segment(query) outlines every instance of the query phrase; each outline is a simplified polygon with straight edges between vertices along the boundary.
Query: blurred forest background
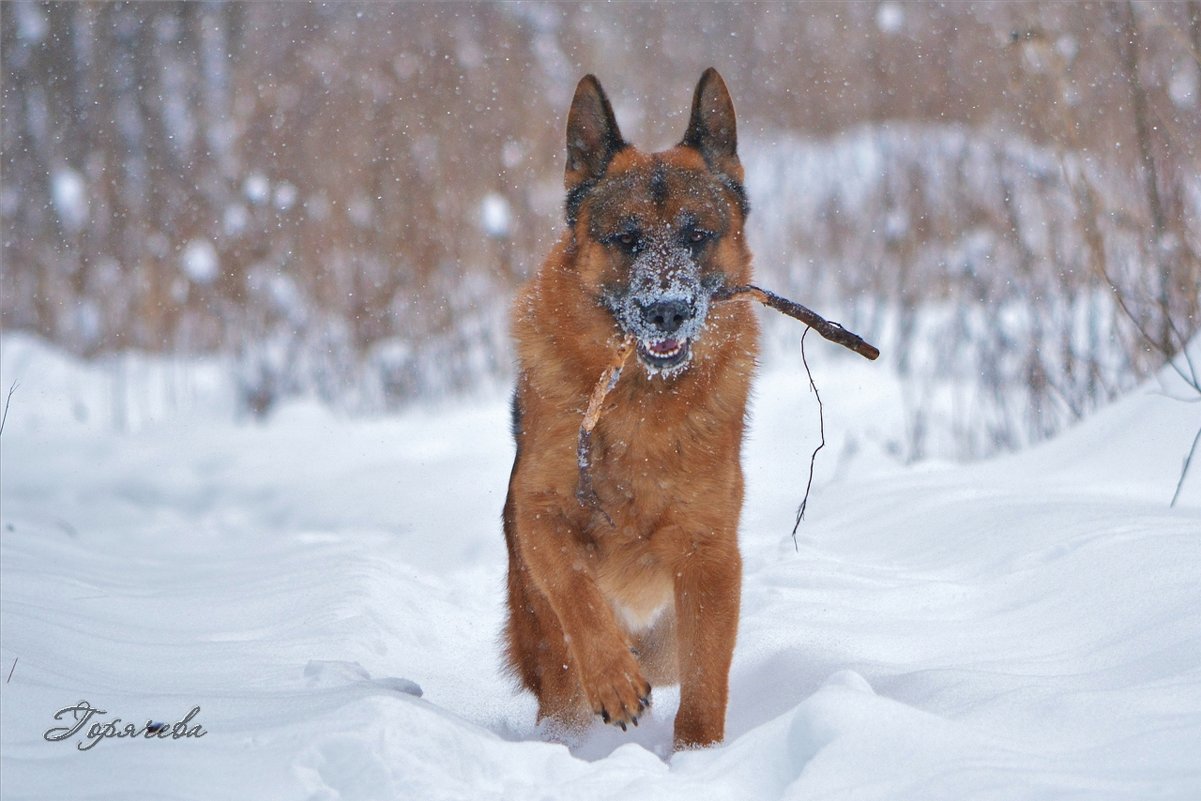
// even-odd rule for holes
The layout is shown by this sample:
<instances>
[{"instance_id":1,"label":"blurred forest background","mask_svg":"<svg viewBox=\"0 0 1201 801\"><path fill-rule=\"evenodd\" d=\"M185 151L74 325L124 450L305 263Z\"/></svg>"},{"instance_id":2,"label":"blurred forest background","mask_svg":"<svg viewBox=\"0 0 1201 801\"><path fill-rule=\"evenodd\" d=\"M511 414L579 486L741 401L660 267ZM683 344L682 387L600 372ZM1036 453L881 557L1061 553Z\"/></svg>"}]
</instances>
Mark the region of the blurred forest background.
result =
<instances>
[{"instance_id":1,"label":"blurred forest background","mask_svg":"<svg viewBox=\"0 0 1201 801\"><path fill-rule=\"evenodd\" d=\"M309 394L344 409L365 413L509 380L512 369L506 326L508 300L562 230L563 120L577 79L593 71L608 89L627 140L655 150L679 141L695 81L710 64L723 72L735 99L752 207L751 242L760 282L820 310L880 344L906 387L905 459L935 453L975 457L1042 439L1131 386L1182 348L1201 326L1201 3L404 3L4 3L0 7L3 65L0 313L4 331L31 331L85 358L104 360L136 350L181 360L221 356L246 414L265 415L283 398ZM796 346L796 323L770 321L768 359Z\"/></svg>"}]
</instances>

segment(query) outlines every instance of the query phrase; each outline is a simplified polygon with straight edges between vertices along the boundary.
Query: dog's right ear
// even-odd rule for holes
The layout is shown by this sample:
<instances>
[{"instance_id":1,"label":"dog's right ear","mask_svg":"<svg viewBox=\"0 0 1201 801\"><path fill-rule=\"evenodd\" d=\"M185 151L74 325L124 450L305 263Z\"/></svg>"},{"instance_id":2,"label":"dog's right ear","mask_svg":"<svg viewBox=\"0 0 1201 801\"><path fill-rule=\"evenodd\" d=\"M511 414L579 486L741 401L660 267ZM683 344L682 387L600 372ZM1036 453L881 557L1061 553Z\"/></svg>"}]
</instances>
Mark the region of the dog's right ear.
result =
<instances>
[{"instance_id":1,"label":"dog's right ear","mask_svg":"<svg viewBox=\"0 0 1201 801\"><path fill-rule=\"evenodd\" d=\"M596 77L590 74L582 78L577 86L568 117L566 142L567 148L567 159L565 175L565 186L569 194L603 175L612 157L626 145L619 130L609 101Z\"/></svg>"}]
</instances>

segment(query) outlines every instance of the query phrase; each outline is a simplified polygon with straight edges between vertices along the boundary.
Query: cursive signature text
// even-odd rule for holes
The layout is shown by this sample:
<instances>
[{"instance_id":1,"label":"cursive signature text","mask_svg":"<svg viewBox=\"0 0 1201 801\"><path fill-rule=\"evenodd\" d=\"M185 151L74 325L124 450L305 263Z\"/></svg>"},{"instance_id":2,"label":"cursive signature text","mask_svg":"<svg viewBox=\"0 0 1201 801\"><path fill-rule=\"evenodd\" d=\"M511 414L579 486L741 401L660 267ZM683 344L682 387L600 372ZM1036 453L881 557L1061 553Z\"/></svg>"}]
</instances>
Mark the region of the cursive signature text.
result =
<instances>
[{"instance_id":1,"label":"cursive signature text","mask_svg":"<svg viewBox=\"0 0 1201 801\"><path fill-rule=\"evenodd\" d=\"M192 721L200 713L200 706L195 706L180 720L172 724L148 720L140 727L133 723L123 723L119 717L106 722L97 718L108 715L107 711L94 707L84 699L76 704L62 708L53 717L57 721L65 720L72 725L49 728L43 735L44 739L51 742L63 741L79 734L83 738L76 745L81 752L89 750L106 738L155 739L177 739L202 737L207 733L201 725Z\"/></svg>"}]
</instances>

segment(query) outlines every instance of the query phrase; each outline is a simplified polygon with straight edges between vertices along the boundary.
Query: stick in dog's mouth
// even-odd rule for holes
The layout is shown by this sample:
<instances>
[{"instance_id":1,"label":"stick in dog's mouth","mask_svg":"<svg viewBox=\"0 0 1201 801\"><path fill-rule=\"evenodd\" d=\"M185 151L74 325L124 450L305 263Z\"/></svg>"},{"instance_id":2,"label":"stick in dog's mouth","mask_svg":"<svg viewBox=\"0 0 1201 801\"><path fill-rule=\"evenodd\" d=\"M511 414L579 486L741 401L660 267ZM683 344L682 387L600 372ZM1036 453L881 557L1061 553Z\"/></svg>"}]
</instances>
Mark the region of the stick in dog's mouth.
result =
<instances>
[{"instance_id":1,"label":"stick in dog's mouth","mask_svg":"<svg viewBox=\"0 0 1201 801\"><path fill-rule=\"evenodd\" d=\"M765 305L802 322L814 329L824 338L849 349L870 360L876 360L880 354L877 348L836 322L827 320L806 307L769 291L753 285L748 284L736 286L719 288L711 297L714 302L736 299L745 294Z\"/></svg>"},{"instance_id":2,"label":"stick in dog's mouth","mask_svg":"<svg viewBox=\"0 0 1201 801\"><path fill-rule=\"evenodd\" d=\"M604 399L619 380L624 365L635 348L635 339L626 336L612 362L605 368L593 390L579 430L577 445L577 456L579 475L576 495L581 506L594 508L602 514L612 527L616 524L603 508L592 484L590 472L591 452L591 434L599 419Z\"/></svg>"},{"instance_id":3,"label":"stick in dog's mouth","mask_svg":"<svg viewBox=\"0 0 1201 801\"><path fill-rule=\"evenodd\" d=\"M603 508L591 482L591 435L599 420L604 400L619 380L628 357L637 349L641 358L649 357L654 360L681 361L688 356L690 341L664 340L646 344L627 335L622 341L613 359L600 376L591 394L579 431L577 443L577 456L579 475L576 496L582 507L596 509L611 526L615 526L613 519ZM720 287L710 296L713 302L741 299L745 295L765 305L804 323L828 340L841 345L871 360L877 359L880 353L878 349L838 323L827 320L805 306L753 285L748 284L730 287Z\"/></svg>"}]
</instances>

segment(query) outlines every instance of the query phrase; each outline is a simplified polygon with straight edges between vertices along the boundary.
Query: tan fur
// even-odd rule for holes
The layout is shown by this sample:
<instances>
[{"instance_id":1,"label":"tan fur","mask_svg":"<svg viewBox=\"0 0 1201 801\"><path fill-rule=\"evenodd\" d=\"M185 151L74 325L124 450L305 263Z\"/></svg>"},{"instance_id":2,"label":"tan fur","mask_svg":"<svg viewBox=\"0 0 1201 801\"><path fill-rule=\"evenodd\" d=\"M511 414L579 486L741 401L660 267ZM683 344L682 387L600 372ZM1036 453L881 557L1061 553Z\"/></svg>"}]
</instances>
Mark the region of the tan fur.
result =
<instances>
[{"instance_id":1,"label":"tan fur","mask_svg":"<svg viewBox=\"0 0 1201 801\"><path fill-rule=\"evenodd\" d=\"M684 145L649 155L627 146L614 155L574 221L516 301L512 325L521 369L514 401L519 412L518 447L505 508L505 528L509 554L507 652L514 673L539 699L539 715L569 726L582 725L597 713L620 725L636 721L654 684L680 682L681 702L675 725L676 748L711 744L723 739L730 664L738 622L741 572L737 532L744 491L740 457L749 384L755 365L759 330L747 303L714 304L685 371L673 377L653 376L633 357L607 398L593 437L591 473L604 514L577 501L577 434L590 392L620 343L622 332L596 295L605 284L621 280L622 258L595 236L609 217L635 217L646 225L669 225L688 210L723 233L705 254L707 269L723 272L731 285L750 281L750 255L744 240L742 208L735 192L716 178L699 149ZM655 170L667 175L667 191L656 197L646 189ZM740 183L743 174L735 159L722 168ZM581 175L568 164L567 188L579 185Z\"/></svg>"}]
</instances>

